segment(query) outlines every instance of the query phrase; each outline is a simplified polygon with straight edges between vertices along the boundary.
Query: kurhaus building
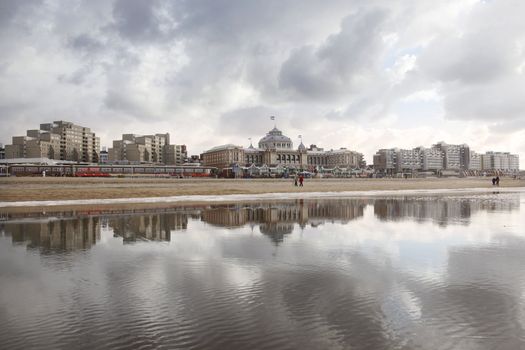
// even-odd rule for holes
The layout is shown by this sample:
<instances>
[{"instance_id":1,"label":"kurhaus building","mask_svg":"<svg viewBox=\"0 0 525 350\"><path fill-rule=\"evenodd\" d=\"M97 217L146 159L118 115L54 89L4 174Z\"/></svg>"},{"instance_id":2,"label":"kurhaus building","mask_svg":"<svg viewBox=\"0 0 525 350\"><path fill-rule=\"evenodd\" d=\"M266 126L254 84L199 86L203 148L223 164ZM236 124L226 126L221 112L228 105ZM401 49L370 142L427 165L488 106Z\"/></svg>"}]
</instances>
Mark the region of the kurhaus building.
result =
<instances>
[{"instance_id":1,"label":"kurhaus building","mask_svg":"<svg viewBox=\"0 0 525 350\"><path fill-rule=\"evenodd\" d=\"M356 169L363 167L363 154L343 148L336 150L325 151L313 145L308 148L301 142L295 150L292 140L275 127L258 141L258 147L254 147L251 143L247 149L241 146L230 144L215 147L201 154L203 165L216 167L222 169L233 167L277 167L298 170L305 170L314 171L323 168L335 168L335 167Z\"/></svg>"}]
</instances>

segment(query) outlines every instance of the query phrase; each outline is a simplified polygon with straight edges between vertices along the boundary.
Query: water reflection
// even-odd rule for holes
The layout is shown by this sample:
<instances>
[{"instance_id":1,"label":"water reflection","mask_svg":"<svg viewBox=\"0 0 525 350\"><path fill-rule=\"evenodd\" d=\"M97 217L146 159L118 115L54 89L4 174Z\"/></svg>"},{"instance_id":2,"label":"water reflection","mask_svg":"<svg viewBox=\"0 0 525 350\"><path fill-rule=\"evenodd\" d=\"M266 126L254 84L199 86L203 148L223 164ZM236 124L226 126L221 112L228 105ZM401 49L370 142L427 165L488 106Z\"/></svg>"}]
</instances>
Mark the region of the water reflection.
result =
<instances>
[{"instance_id":1,"label":"water reflection","mask_svg":"<svg viewBox=\"0 0 525 350\"><path fill-rule=\"evenodd\" d=\"M511 211L519 208L520 204L520 198L516 195L509 195L503 200L497 197L487 196L479 198L419 198L389 199L378 199L374 201L374 210L375 214L379 219L393 221L411 219L421 222L430 220L442 226L452 223L465 224L469 224L471 216L478 211Z\"/></svg>"},{"instance_id":2,"label":"water reflection","mask_svg":"<svg viewBox=\"0 0 525 350\"><path fill-rule=\"evenodd\" d=\"M10 214L0 226L0 342L2 348L80 349L189 348L221 349L525 349L525 238L522 233L525 219L520 203L525 197L519 195L436 198L294 201L121 211L58 213L48 217Z\"/></svg>"},{"instance_id":3,"label":"water reflection","mask_svg":"<svg viewBox=\"0 0 525 350\"><path fill-rule=\"evenodd\" d=\"M303 229L308 226L314 228L327 223L336 223L345 224L363 217L365 209L370 206L378 219L386 221L395 221L410 220L418 222L430 221L444 227L450 224L468 225L473 214L480 211L510 211L519 209L521 199L517 193L498 196L483 196L464 198L458 197L414 198L303 200L241 204L215 205L203 207L181 207L158 209L140 209L76 212L67 212L48 214L7 214L0 228L6 235L11 236L13 244L27 244L28 248L40 247L45 250L67 250L88 249L99 241L101 227L111 229L115 237L121 237L124 243L131 243L139 241L162 241L169 242L173 231L187 230L192 220L200 221L213 226L231 229L249 226L252 231L256 228L276 245L282 243L287 235L293 233L296 227Z\"/></svg>"},{"instance_id":4,"label":"water reflection","mask_svg":"<svg viewBox=\"0 0 525 350\"><path fill-rule=\"evenodd\" d=\"M26 244L28 248L38 248L43 251L58 250L69 250L88 249L95 245L100 238L101 229L100 218L96 217L74 218L60 220L51 218L16 222L7 222L0 225L0 229L12 237L13 244Z\"/></svg>"},{"instance_id":5,"label":"water reflection","mask_svg":"<svg viewBox=\"0 0 525 350\"><path fill-rule=\"evenodd\" d=\"M180 230L186 230L188 222L188 216L180 213L174 213L170 214L149 214L129 216L120 216L107 219L107 225L113 230L115 237L122 237L124 243L136 242L137 240L144 241L170 241L171 231Z\"/></svg>"}]
</instances>

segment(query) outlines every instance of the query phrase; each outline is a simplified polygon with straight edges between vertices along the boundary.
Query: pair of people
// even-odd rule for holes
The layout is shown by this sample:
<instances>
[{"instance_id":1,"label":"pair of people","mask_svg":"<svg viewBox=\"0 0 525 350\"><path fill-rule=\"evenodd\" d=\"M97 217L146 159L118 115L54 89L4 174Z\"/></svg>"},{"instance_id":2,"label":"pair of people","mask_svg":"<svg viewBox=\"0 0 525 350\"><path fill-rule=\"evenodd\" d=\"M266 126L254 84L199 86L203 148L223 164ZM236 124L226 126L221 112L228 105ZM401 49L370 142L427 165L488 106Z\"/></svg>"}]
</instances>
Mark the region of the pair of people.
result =
<instances>
[{"instance_id":1,"label":"pair of people","mask_svg":"<svg viewBox=\"0 0 525 350\"><path fill-rule=\"evenodd\" d=\"M298 186L298 182L300 187L301 186L302 188L304 180L304 176L303 175L299 175L295 174L294 179L294 185L297 186Z\"/></svg>"},{"instance_id":2,"label":"pair of people","mask_svg":"<svg viewBox=\"0 0 525 350\"><path fill-rule=\"evenodd\" d=\"M499 186L500 179L498 175L497 177L493 178L492 181L493 186Z\"/></svg>"}]
</instances>

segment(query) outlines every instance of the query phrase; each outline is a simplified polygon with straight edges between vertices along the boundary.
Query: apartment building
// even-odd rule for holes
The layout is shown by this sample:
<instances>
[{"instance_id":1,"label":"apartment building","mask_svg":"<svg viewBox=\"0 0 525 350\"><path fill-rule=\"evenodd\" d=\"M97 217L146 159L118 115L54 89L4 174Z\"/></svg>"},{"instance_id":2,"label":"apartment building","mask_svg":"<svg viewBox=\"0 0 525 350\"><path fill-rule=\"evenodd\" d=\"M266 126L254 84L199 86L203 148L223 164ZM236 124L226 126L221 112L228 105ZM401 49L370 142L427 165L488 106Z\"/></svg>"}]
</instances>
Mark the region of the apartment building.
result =
<instances>
[{"instance_id":1,"label":"apartment building","mask_svg":"<svg viewBox=\"0 0 525 350\"><path fill-rule=\"evenodd\" d=\"M482 155L477 153L473 151L470 151L470 160L468 168L468 170L482 171Z\"/></svg>"},{"instance_id":2,"label":"apartment building","mask_svg":"<svg viewBox=\"0 0 525 350\"><path fill-rule=\"evenodd\" d=\"M519 156L508 152L487 152L481 156L481 164L482 170L487 170L508 171L515 172L519 171Z\"/></svg>"},{"instance_id":3,"label":"apartment building","mask_svg":"<svg viewBox=\"0 0 525 350\"><path fill-rule=\"evenodd\" d=\"M396 168L397 172L413 172L417 170L421 170L422 168L420 157L420 153L418 149L396 149Z\"/></svg>"},{"instance_id":4,"label":"apartment building","mask_svg":"<svg viewBox=\"0 0 525 350\"><path fill-rule=\"evenodd\" d=\"M419 151L420 158L421 164L421 171L432 171L437 172L443 169L444 164L442 152L438 149L432 148L426 148L421 146L415 149L415 150Z\"/></svg>"},{"instance_id":5,"label":"apartment building","mask_svg":"<svg viewBox=\"0 0 525 350\"><path fill-rule=\"evenodd\" d=\"M397 157L396 148L390 149L379 149L373 157L373 164L376 171L388 174L392 174L396 172Z\"/></svg>"},{"instance_id":6,"label":"apartment building","mask_svg":"<svg viewBox=\"0 0 525 350\"><path fill-rule=\"evenodd\" d=\"M470 155L470 150L469 146L465 144L457 145L448 144L442 141L441 141L431 147L440 151L441 151L443 158L443 169L450 170L465 170L469 169Z\"/></svg>"},{"instance_id":7,"label":"apartment building","mask_svg":"<svg viewBox=\"0 0 525 350\"><path fill-rule=\"evenodd\" d=\"M26 136L16 136L12 137L12 144L6 146L6 158L46 158L58 160L74 161L90 163L98 161L100 149L100 142L98 137L88 128L76 125L70 122L64 121L56 121L52 123L41 124L39 129L26 130Z\"/></svg>"},{"instance_id":8,"label":"apartment building","mask_svg":"<svg viewBox=\"0 0 525 350\"><path fill-rule=\"evenodd\" d=\"M412 172L416 170L439 172L443 170L457 172L474 171L489 170L493 171L514 172L519 171L519 156L508 152L488 152L481 154L471 151L469 146L465 144L459 145L452 145L440 142L430 148L418 147L411 150L407 150L395 148L378 150L374 156L374 169L379 172L390 174L404 172Z\"/></svg>"},{"instance_id":9,"label":"apartment building","mask_svg":"<svg viewBox=\"0 0 525 350\"><path fill-rule=\"evenodd\" d=\"M180 165L185 163L187 158L187 150L186 145L164 145L163 156L164 164L169 165Z\"/></svg>"},{"instance_id":10,"label":"apartment building","mask_svg":"<svg viewBox=\"0 0 525 350\"><path fill-rule=\"evenodd\" d=\"M185 145L171 145L169 132L165 134L144 135L128 134L122 134L122 140L113 140L113 147L108 150L108 156L109 162L149 163L176 165L183 164L187 154Z\"/></svg>"}]
</instances>

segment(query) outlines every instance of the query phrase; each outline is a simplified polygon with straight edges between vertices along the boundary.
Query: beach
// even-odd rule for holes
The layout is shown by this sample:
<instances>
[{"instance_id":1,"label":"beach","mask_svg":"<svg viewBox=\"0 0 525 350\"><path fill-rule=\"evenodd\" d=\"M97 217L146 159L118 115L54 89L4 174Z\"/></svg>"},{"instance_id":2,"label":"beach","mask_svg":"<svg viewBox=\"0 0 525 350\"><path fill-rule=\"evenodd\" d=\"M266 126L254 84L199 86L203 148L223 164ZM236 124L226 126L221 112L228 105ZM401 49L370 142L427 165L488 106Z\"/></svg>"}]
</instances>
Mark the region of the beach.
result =
<instances>
[{"instance_id":1,"label":"beach","mask_svg":"<svg viewBox=\"0 0 525 350\"><path fill-rule=\"evenodd\" d=\"M490 178L437 178L413 179L305 179L304 187L295 187L292 179L186 179L164 178L91 178L37 177L13 177L0 179L0 202L44 201L106 199L129 198L140 198L186 196L219 196L239 194L249 195L277 193L329 192L420 190L429 190L493 188ZM520 180L509 178L502 178L499 188L525 187L525 180Z\"/></svg>"}]
</instances>

